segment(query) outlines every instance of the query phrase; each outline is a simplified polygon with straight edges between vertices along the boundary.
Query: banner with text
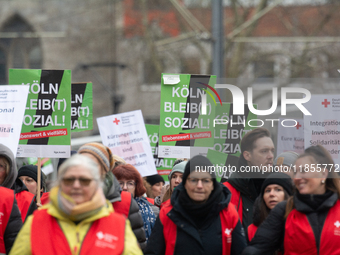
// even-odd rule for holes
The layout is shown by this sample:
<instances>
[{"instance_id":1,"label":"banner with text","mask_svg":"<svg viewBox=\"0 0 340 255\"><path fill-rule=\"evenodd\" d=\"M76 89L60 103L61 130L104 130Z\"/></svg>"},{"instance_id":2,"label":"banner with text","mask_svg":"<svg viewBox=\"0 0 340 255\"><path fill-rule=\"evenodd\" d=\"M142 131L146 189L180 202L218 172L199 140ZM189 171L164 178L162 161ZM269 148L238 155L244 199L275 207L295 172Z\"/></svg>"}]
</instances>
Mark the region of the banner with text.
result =
<instances>
[{"instance_id":1,"label":"banner with text","mask_svg":"<svg viewBox=\"0 0 340 255\"><path fill-rule=\"evenodd\" d=\"M17 153L17 157L38 157L61 158L65 158L70 156L70 143L71 139L70 135L71 117L71 70L50 70L28 69L9 69L9 83L12 85L29 85L29 92L27 100L26 109L23 121L19 145Z\"/></svg>"},{"instance_id":2,"label":"banner with text","mask_svg":"<svg viewBox=\"0 0 340 255\"><path fill-rule=\"evenodd\" d=\"M29 86L23 86L0 86L0 131L1 143L5 145L12 151L14 156L16 156L23 120L26 104L28 94Z\"/></svg>"},{"instance_id":3,"label":"banner with text","mask_svg":"<svg viewBox=\"0 0 340 255\"><path fill-rule=\"evenodd\" d=\"M93 103L92 82L86 83L72 83L71 86L71 132L78 132L85 131L93 129Z\"/></svg>"},{"instance_id":4,"label":"banner with text","mask_svg":"<svg viewBox=\"0 0 340 255\"><path fill-rule=\"evenodd\" d=\"M141 110L134 111L97 118L97 122L103 144L107 146L111 149L112 153L121 157L129 164L135 166L143 177L155 174L157 173L147 133L145 127L143 116Z\"/></svg>"},{"instance_id":5,"label":"banner with text","mask_svg":"<svg viewBox=\"0 0 340 255\"><path fill-rule=\"evenodd\" d=\"M277 150L276 154L278 155L282 153L283 152L289 151L293 151L299 154L303 153L304 151L304 126L303 119L296 119L295 120L298 124L294 127L285 127L282 125L278 125L277 142ZM284 119L280 118L279 121L281 124Z\"/></svg>"},{"instance_id":6,"label":"banner with text","mask_svg":"<svg viewBox=\"0 0 340 255\"><path fill-rule=\"evenodd\" d=\"M206 154L209 148L213 147L214 143L213 132L213 125L212 116L214 116L214 110L216 102L211 93L216 93L214 89L216 81L216 76L204 75L176 74L162 74L161 83L161 101L158 156L162 158L190 158L195 155L200 154ZM202 99L206 106L207 113L201 113L202 103Z\"/></svg>"},{"instance_id":7,"label":"banner with text","mask_svg":"<svg viewBox=\"0 0 340 255\"><path fill-rule=\"evenodd\" d=\"M335 163L339 166L340 162L340 122L339 118L340 110L340 95L312 95L311 100L304 105L312 115L304 115L304 144L305 148L319 144L325 147L330 153Z\"/></svg>"},{"instance_id":8,"label":"banner with text","mask_svg":"<svg viewBox=\"0 0 340 255\"><path fill-rule=\"evenodd\" d=\"M169 181L168 176L172 169L174 163L176 159L174 158L162 158L158 157L158 147L159 129L159 125L155 125L147 124L145 125L153 155L156 168L159 174L163 177L165 181Z\"/></svg>"}]
</instances>

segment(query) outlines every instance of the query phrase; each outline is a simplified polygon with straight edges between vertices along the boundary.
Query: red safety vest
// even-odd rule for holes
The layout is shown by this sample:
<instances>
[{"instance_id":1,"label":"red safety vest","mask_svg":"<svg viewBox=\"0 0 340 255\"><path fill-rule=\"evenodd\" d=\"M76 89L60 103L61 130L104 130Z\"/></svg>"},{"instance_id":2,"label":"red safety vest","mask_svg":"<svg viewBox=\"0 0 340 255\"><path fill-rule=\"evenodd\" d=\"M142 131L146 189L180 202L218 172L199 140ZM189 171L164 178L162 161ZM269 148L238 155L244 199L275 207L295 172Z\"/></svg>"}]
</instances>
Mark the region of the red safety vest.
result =
<instances>
[{"instance_id":1,"label":"red safety vest","mask_svg":"<svg viewBox=\"0 0 340 255\"><path fill-rule=\"evenodd\" d=\"M20 210L22 222L24 222L26 218L27 212L35 196L35 195L27 191L22 191L20 192L15 194L15 198L16 198L19 210Z\"/></svg>"},{"instance_id":2,"label":"red safety vest","mask_svg":"<svg viewBox=\"0 0 340 255\"><path fill-rule=\"evenodd\" d=\"M334 206L330 209L325 220L321 234L320 241L319 249L319 253L317 253L317 249L315 237L313 231L305 214L300 212L295 209L288 215L285 226L284 247L285 254L294 255L318 255L316 254L323 255L340 254L340 201L338 200Z\"/></svg>"},{"instance_id":3,"label":"red safety vest","mask_svg":"<svg viewBox=\"0 0 340 255\"><path fill-rule=\"evenodd\" d=\"M44 205L48 203L49 201L49 192L45 192L43 193L42 194L40 200L41 200L41 204Z\"/></svg>"},{"instance_id":4,"label":"red safety vest","mask_svg":"<svg viewBox=\"0 0 340 255\"><path fill-rule=\"evenodd\" d=\"M121 201L117 201L112 203L113 207L115 212L122 214L126 216L126 218L128 218L131 205L132 194L131 193L126 191L122 191L121 194Z\"/></svg>"},{"instance_id":5,"label":"red safety vest","mask_svg":"<svg viewBox=\"0 0 340 255\"><path fill-rule=\"evenodd\" d=\"M249 242L252 240L256 233L258 227L253 224L252 224L250 225L249 225L247 229L248 237Z\"/></svg>"},{"instance_id":6,"label":"red safety vest","mask_svg":"<svg viewBox=\"0 0 340 255\"><path fill-rule=\"evenodd\" d=\"M147 201L151 203L153 206L154 204L154 199L147 197L146 196Z\"/></svg>"},{"instance_id":7,"label":"red safety vest","mask_svg":"<svg viewBox=\"0 0 340 255\"><path fill-rule=\"evenodd\" d=\"M102 255L109 254L122 254L124 250L125 228L126 221L123 215L112 213L109 216L101 218L93 222L84 239L81 245L79 254L98 254ZM31 244L32 254L37 255L44 255L48 254L55 255L60 254L69 255L78 253L75 246L72 253L69 244L61 228L58 223L57 219L47 213L47 209L43 210L38 210L34 212L34 215L31 228Z\"/></svg>"},{"instance_id":8,"label":"red safety vest","mask_svg":"<svg viewBox=\"0 0 340 255\"><path fill-rule=\"evenodd\" d=\"M236 209L238 213L241 223L243 223L242 218L243 207L241 193L240 195L240 191L236 190L229 182L224 182L223 184L229 189L232 195L231 197L231 201L230 202L236 206Z\"/></svg>"},{"instance_id":9,"label":"red safety vest","mask_svg":"<svg viewBox=\"0 0 340 255\"><path fill-rule=\"evenodd\" d=\"M0 187L0 198L1 196L0 203L0 253L6 254L6 252L4 240L4 234L10 217L13 206L14 200L15 199L14 192L13 190L5 188L6 187Z\"/></svg>"},{"instance_id":10,"label":"red safety vest","mask_svg":"<svg viewBox=\"0 0 340 255\"><path fill-rule=\"evenodd\" d=\"M220 216L222 232L222 254L226 255L230 254L232 238L232 232L237 224L239 219L238 215L233 204L229 203L228 207L220 212ZM168 212L172 209L172 204L167 204L162 207L159 216L161 221L163 225L163 232L166 248L165 255L170 255L174 254L175 247L177 235L177 227L173 221L167 216Z\"/></svg>"}]
</instances>

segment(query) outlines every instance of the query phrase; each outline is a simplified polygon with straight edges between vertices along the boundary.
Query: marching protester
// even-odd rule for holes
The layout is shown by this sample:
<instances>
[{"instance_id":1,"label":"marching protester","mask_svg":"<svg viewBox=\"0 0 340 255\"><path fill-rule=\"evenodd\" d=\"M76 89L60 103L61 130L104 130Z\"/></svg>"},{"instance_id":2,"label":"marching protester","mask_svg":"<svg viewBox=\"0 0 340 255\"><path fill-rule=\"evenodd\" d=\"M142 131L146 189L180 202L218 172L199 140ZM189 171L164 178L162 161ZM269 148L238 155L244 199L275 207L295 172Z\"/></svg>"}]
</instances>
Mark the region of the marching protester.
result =
<instances>
[{"instance_id":1,"label":"marching protester","mask_svg":"<svg viewBox=\"0 0 340 255\"><path fill-rule=\"evenodd\" d=\"M248 240L251 241L255 234L257 229L261 224L267 217L272 209L279 203L288 199L292 195L293 189L292 179L288 175L284 173L279 172L277 173L271 173L264 181L261 188L261 193L255 201L254 205L253 224L249 225L247 233L248 235Z\"/></svg>"},{"instance_id":2,"label":"marching protester","mask_svg":"<svg viewBox=\"0 0 340 255\"><path fill-rule=\"evenodd\" d=\"M147 241L151 234L151 232L155 223L156 217L155 212L157 216L159 212L159 207L153 205L146 200L142 195L147 191L143 184L143 178L135 167L129 164L123 164L125 165L120 165L116 167L112 170L113 174L116 176L123 191L127 191L130 192L138 204L139 210L142 216Z\"/></svg>"},{"instance_id":3,"label":"marching protester","mask_svg":"<svg viewBox=\"0 0 340 255\"><path fill-rule=\"evenodd\" d=\"M330 154L324 147L318 145L309 147L298 158L295 163L296 171L294 178L294 183L297 190L293 197L290 197L287 201L283 201L272 209L270 214L257 230L256 234L242 254L271 254L282 246L285 254L340 254L340 250L338 234L339 223L340 203L339 197L340 193L340 184L337 174L333 171L335 166Z\"/></svg>"},{"instance_id":4,"label":"marching protester","mask_svg":"<svg viewBox=\"0 0 340 255\"><path fill-rule=\"evenodd\" d=\"M135 237L131 229L129 221L122 215L114 212L111 203L106 200L101 186L102 184L97 164L87 157L80 155L74 155L60 166L57 183L55 187L50 191L50 203L44 206L27 219L14 244L10 254L78 254L82 253L91 254L142 254Z\"/></svg>"},{"instance_id":5,"label":"marching protester","mask_svg":"<svg viewBox=\"0 0 340 255\"><path fill-rule=\"evenodd\" d=\"M161 210L150 238L146 249L145 254L240 254L246 245L246 241L243 229L236 210L230 202L231 193L225 186L216 181L215 173L211 173L205 168L212 165L208 159L202 156L194 156L186 165L182 183L174 189L171 199L171 203L164 205ZM196 170L199 165L200 169Z\"/></svg>"},{"instance_id":6,"label":"marching protester","mask_svg":"<svg viewBox=\"0 0 340 255\"><path fill-rule=\"evenodd\" d=\"M156 175L152 175L142 178L145 179L144 185L146 189L146 193L147 195L146 199L151 203L154 204L154 199L158 196L160 196L162 189L165 183L165 182L162 176L158 174L154 174Z\"/></svg>"},{"instance_id":7,"label":"marching protester","mask_svg":"<svg viewBox=\"0 0 340 255\"><path fill-rule=\"evenodd\" d=\"M241 154L238 163L238 171L233 173L230 177L227 182L223 183L232 193L231 201L236 207L241 221L245 230L246 230L251 223L252 225L253 207L255 200L260 193L262 184L267 175L258 171L262 171L264 167L270 167L273 165L274 153L274 145L268 130L264 128L257 128L245 134L241 141ZM259 170L250 174L246 171L251 167Z\"/></svg>"},{"instance_id":8,"label":"marching protester","mask_svg":"<svg viewBox=\"0 0 340 255\"><path fill-rule=\"evenodd\" d=\"M299 154L293 151L288 151L280 154L275 158L274 162L274 166L276 167L280 167L280 172L282 172L289 175L292 179L294 176L294 164L299 155Z\"/></svg>"},{"instance_id":9,"label":"marching protester","mask_svg":"<svg viewBox=\"0 0 340 255\"><path fill-rule=\"evenodd\" d=\"M143 228L143 220L139 212L139 208L137 203L129 192L124 191L120 191L120 186L115 176L113 175L112 170L115 166L115 159L111 152L109 148L100 143L87 143L80 147L78 151L79 154L86 156L90 158L97 163L98 169L100 173L101 179L104 183L104 194L107 199L112 203L115 212L120 213L126 216L129 220L133 231L139 243L142 250L146 247L146 239L145 232Z\"/></svg>"}]
</instances>

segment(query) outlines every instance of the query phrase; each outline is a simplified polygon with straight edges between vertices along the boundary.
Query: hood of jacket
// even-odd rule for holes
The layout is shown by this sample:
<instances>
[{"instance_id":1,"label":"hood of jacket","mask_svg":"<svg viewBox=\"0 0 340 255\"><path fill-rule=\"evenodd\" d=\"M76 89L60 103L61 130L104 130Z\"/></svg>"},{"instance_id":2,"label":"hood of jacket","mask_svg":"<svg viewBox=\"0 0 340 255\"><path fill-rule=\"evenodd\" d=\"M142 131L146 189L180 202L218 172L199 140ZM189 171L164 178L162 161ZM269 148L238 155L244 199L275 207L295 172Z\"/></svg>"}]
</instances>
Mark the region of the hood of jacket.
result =
<instances>
[{"instance_id":1,"label":"hood of jacket","mask_svg":"<svg viewBox=\"0 0 340 255\"><path fill-rule=\"evenodd\" d=\"M120 188L120 187L119 183L117 179L113 174L112 172L108 172L106 175L104 182L104 186L106 186L103 188L106 199L110 201L111 203L119 201L121 201Z\"/></svg>"},{"instance_id":2,"label":"hood of jacket","mask_svg":"<svg viewBox=\"0 0 340 255\"><path fill-rule=\"evenodd\" d=\"M11 189L17 177L17 168L15 158L11 150L6 146L2 144L0 144L0 156L4 156L8 161L10 165L10 169L8 174L7 174L6 178L2 184L0 186L2 186Z\"/></svg>"},{"instance_id":3,"label":"hood of jacket","mask_svg":"<svg viewBox=\"0 0 340 255\"><path fill-rule=\"evenodd\" d=\"M23 191L28 191L28 189L22 181L18 178L17 178L12 186L13 191L14 189L15 194L19 193Z\"/></svg>"}]
</instances>

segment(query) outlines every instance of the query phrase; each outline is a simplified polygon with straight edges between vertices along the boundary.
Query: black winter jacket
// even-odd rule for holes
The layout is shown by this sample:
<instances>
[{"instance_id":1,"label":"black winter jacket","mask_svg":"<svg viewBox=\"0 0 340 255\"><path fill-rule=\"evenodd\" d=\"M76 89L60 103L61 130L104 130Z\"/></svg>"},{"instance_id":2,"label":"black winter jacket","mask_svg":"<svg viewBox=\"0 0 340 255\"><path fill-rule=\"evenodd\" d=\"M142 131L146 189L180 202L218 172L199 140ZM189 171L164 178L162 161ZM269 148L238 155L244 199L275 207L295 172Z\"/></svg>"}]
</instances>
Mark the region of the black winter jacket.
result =
<instances>
[{"instance_id":1,"label":"black winter jacket","mask_svg":"<svg viewBox=\"0 0 340 255\"><path fill-rule=\"evenodd\" d=\"M248 247L244 250L243 255L270 255L278 249L284 249L283 245L285 230L285 221L284 217L286 210L287 201L283 201L274 207L264 222L258 227L256 234L250 243ZM299 199L295 193L294 200L295 209L300 212L305 213L313 230L316 241L317 248L319 247L321 232L329 210L338 200L338 195L334 193L320 204L317 209L313 209L307 204ZM313 200L313 195L310 196L311 200Z\"/></svg>"},{"instance_id":2,"label":"black winter jacket","mask_svg":"<svg viewBox=\"0 0 340 255\"><path fill-rule=\"evenodd\" d=\"M211 214L215 216L215 220L210 221L209 225L204 224L200 230L193 224L189 216L178 201L179 193L184 191L183 184L177 186L171 198L171 204L174 206L168 214L169 218L177 225L177 232L175 250L175 254L222 254L222 235L220 218L218 213L229 205L231 195L230 191L223 185L223 190L224 198L215 209L216 211ZM163 232L163 225L158 217L149 239L145 254L165 254L165 242ZM232 236L231 254L240 254L246 245L246 241L243 229L240 220L233 231ZM180 227L181 225L186 227Z\"/></svg>"}]
</instances>

